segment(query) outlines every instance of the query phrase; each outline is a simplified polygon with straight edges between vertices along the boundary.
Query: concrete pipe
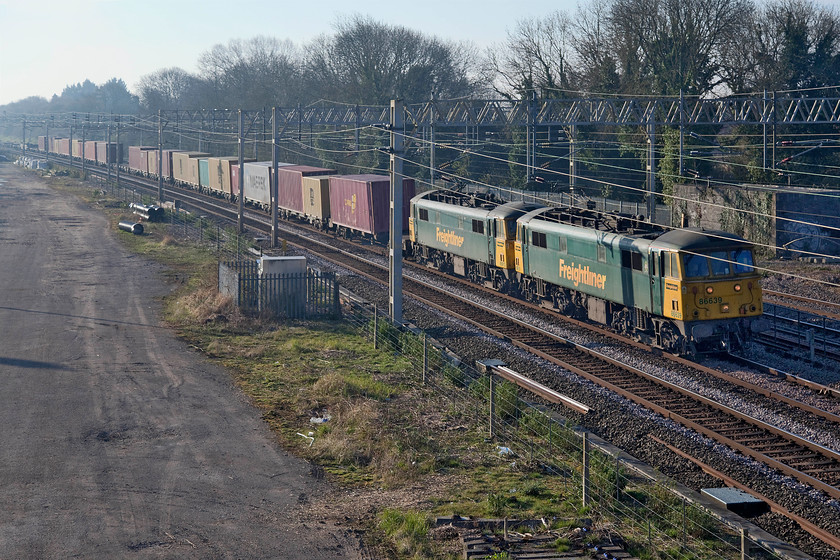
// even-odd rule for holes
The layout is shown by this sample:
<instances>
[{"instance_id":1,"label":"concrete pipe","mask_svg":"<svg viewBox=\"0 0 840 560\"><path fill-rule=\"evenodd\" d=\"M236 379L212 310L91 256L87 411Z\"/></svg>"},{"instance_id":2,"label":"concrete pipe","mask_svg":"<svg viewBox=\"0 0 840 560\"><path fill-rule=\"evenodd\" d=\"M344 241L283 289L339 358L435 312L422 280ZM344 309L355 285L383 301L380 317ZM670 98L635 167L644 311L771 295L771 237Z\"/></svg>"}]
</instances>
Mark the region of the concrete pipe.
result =
<instances>
[{"instance_id":1,"label":"concrete pipe","mask_svg":"<svg viewBox=\"0 0 840 560\"><path fill-rule=\"evenodd\" d=\"M119 222L119 227L120 229L131 233L135 235L142 235L144 232L144 228L141 223L123 222Z\"/></svg>"}]
</instances>

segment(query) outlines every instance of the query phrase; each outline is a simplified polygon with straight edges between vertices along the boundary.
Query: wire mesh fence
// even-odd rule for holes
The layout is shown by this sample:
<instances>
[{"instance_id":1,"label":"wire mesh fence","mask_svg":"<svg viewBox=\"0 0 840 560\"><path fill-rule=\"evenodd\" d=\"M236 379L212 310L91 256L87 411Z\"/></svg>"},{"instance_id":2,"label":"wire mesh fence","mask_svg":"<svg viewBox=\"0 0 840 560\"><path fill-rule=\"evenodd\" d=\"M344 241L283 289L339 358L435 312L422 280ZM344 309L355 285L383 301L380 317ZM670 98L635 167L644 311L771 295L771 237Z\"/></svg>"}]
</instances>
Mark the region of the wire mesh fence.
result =
<instances>
[{"instance_id":1,"label":"wire mesh fence","mask_svg":"<svg viewBox=\"0 0 840 560\"><path fill-rule=\"evenodd\" d=\"M510 453L511 461L522 461L562 481L565 499L577 500L589 517L600 517L620 532L630 546L630 552L643 558L684 560L689 559L771 559L780 557L754 540L739 527L732 527L717 518L712 512L680 495L669 485L641 474L624 456L611 454L593 445L587 432L570 425L550 408L529 401L523 390L507 380L498 380L461 361L421 332L392 324L386 315L368 304L352 301L344 308L343 317L373 342L374 346L403 355L413 363L417 382L450 400L469 416L477 426L482 426L498 445L499 453Z\"/></svg>"},{"instance_id":2,"label":"wire mesh fence","mask_svg":"<svg viewBox=\"0 0 840 560\"><path fill-rule=\"evenodd\" d=\"M450 400L470 417L476 426L483 426L499 445L499 450L509 450L512 458L524 461L561 480L566 498L578 500L589 516L600 516L612 523L630 545L630 552L645 558L666 560L711 559L773 559L779 557L743 532L724 523L703 507L680 496L666 484L643 477L626 461L594 447L582 430L576 429L548 408L525 400L517 386L507 381L495 382L492 377L464 363L421 333L393 324L373 306L350 299L341 311L342 319L372 340L374 346L398 353L412 361L418 382ZM202 217L168 210L165 218L171 235L194 242L216 252L220 261L245 262L255 259L251 243L242 236ZM152 204L153 199L130 188L101 182L111 196L126 203Z\"/></svg>"}]
</instances>

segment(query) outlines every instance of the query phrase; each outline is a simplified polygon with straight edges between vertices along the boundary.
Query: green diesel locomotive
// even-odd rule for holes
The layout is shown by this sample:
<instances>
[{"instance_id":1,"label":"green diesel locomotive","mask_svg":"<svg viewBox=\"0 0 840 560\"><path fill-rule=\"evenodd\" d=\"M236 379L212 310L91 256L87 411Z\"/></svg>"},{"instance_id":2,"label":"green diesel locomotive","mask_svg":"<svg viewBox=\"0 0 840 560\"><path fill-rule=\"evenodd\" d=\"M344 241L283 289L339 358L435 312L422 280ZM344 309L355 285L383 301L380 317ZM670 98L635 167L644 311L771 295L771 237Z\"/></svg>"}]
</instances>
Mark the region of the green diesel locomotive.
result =
<instances>
[{"instance_id":1,"label":"green diesel locomotive","mask_svg":"<svg viewBox=\"0 0 840 560\"><path fill-rule=\"evenodd\" d=\"M758 326L762 311L762 296L750 242L726 232L690 229L668 230L635 217L569 208L553 208L531 203L501 201L458 192L428 191L411 199L407 254L416 261L469 279L502 292L518 295L569 316L598 322L635 339L672 352L688 355L723 350L742 344Z\"/></svg>"}]
</instances>

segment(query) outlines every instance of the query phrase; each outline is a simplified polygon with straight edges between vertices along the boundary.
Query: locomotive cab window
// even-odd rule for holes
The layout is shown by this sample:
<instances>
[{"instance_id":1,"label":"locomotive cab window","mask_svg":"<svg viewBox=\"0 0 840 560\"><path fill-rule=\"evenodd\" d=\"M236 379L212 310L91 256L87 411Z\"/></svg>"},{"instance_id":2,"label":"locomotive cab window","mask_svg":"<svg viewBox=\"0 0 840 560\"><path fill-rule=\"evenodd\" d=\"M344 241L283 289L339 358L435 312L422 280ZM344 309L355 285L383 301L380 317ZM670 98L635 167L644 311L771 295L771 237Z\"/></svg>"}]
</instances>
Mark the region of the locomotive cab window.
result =
<instances>
[{"instance_id":1,"label":"locomotive cab window","mask_svg":"<svg viewBox=\"0 0 840 560\"><path fill-rule=\"evenodd\" d=\"M733 267L736 274L752 273L754 271L753 264L753 258L752 251L748 249L741 249L733 251Z\"/></svg>"},{"instance_id":2,"label":"locomotive cab window","mask_svg":"<svg viewBox=\"0 0 840 560\"><path fill-rule=\"evenodd\" d=\"M739 249L732 251L714 251L707 254L686 254L683 258L686 277L693 278L712 276L717 277L751 273L754 271L752 250L748 249Z\"/></svg>"},{"instance_id":3,"label":"locomotive cab window","mask_svg":"<svg viewBox=\"0 0 840 560\"><path fill-rule=\"evenodd\" d=\"M679 278L678 253L662 253L662 275L666 277L675 278Z\"/></svg>"},{"instance_id":4,"label":"locomotive cab window","mask_svg":"<svg viewBox=\"0 0 840 560\"><path fill-rule=\"evenodd\" d=\"M684 257L685 275L689 278L693 278L709 276L709 265L707 257L703 255L687 254Z\"/></svg>"},{"instance_id":5,"label":"locomotive cab window","mask_svg":"<svg viewBox=\"0 0 840 560\"><path fill-rule=\"evenodd\" d=\"M546 248L547 244L546 234L541 232L532 231L532 245L537 247Z\"/></svg>"},{"instance_id":6,"label":"locomotive cab window","mask_svg":"<svg viewBox=\"0 0 840 560\"><path fill-rule=\"evenodd\" d=\"M484 222L480 220L474 219L472 221L472 232L480 234L484 234Z\"/></svg>"},{"instance_id":7,"label":"locomotive cab window","mask_svg":"<svg viewBox=\"0 0 840 560\"><path fill-rule=\"evenodd\" d=\"M424 221L428 222L429 220L428 210L424 208L420 208L419 211L419 220Z\"/></svg>"},{"instance_id":8,"label":"locomotive cab window","mask_svg":"<svg viewBox=\"0 0 840 560\"><path fill-rule=\"evenodd\" d=\"M709 260L713 276L725 276L731 274L729 256L726 251L718 251L714 252L711 252Z\"/></svg>"}]
</instances>

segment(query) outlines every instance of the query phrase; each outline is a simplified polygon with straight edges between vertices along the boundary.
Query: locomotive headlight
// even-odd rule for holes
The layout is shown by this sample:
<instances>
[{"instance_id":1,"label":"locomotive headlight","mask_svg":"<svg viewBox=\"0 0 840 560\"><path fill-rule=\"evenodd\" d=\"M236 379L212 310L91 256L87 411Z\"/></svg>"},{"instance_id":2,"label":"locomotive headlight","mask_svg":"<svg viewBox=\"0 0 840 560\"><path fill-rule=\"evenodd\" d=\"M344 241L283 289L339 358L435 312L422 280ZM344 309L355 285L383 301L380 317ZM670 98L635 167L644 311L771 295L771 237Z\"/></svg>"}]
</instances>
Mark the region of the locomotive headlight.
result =
<instances>
[{"instance_id":1,"label":"locomotive headlight","mask_svg":"<svg viewBox=\"0 0 840 560\"><path fill-rule=\"evenodd\" d=\"M730 309L730 308L729 304L722 304L721 307L721 311L724 313L728 313Z\"/></svg>"},{"instance_id":2,"label":"locomotive headlight","mask_svg":"<svg viewBox=\"0 0 840 560\"><path fill-rule=\"evenodd\" d=\"M711 294L714 292L714 288L711 286L707 286L706 288L706 292L707 294Z\"/></svg>"},{"instance_id":3,"label":"locomotive headlight","mask_svg":"<svg viewBox=\"0 0 840 560\"><path fill-rule=\"evenodd\" d=\"M734 286L734 290L736 293L741 291L741 285L739 284L735 284Z\"/></svg>"}]
</instances>

